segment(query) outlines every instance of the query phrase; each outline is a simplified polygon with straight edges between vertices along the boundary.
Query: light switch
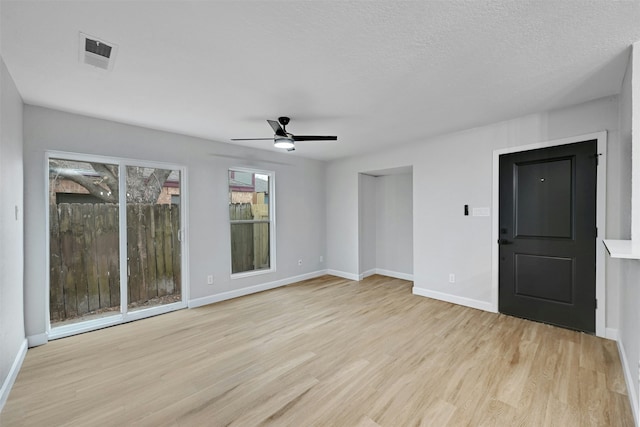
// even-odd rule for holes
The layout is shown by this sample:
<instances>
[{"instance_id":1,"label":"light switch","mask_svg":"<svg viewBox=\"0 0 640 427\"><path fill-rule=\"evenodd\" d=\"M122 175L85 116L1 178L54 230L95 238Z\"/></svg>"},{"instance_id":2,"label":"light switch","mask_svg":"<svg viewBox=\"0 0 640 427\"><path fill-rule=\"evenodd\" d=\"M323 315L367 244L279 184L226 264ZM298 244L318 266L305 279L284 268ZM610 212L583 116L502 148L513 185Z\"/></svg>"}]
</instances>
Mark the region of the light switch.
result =
<instances>
[{"instance_id":1,"label":"light switch","mask_svg":"<svg viewBox=\"0 0 640 427\"><path fill-rule=\"evenodd\" d=\"M473 217L486 217L490 216L490 208L486 207L481 207L477 208L473 208L472 213Z\"/></svg>"}]
</instances>

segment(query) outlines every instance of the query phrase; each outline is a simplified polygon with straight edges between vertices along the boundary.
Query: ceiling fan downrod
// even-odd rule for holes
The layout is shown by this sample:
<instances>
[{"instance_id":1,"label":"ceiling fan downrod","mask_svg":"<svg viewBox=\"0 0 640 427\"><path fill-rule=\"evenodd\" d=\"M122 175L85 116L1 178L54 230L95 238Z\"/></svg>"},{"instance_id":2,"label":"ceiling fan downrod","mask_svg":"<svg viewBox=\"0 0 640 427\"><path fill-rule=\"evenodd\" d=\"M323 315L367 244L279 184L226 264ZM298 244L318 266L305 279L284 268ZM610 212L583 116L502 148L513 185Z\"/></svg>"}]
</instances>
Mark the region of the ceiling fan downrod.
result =
<instances>
[{"instance_id":1,"label":"ceiling fan downrod","mask_svg":"<svg viewBox=\"0 0 640 427\"><path fill-rule=\"evenodd\" d=\"M282 127L286 134L286 124L287 126L290 121L290 118L285 116L283 116L278 118L278 122L280 123Z\"/></svg>"}]
</instances>

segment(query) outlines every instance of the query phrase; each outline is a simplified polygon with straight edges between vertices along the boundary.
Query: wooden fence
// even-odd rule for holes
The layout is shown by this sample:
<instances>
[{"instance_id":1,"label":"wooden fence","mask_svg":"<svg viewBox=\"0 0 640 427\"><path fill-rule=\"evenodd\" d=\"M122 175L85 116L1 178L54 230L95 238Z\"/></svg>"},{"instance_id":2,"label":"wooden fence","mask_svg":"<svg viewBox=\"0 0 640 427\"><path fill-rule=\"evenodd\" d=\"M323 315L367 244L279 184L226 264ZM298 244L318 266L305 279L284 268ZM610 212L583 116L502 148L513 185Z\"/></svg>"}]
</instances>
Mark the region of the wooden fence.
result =
<instances>
[{"instance_id":1,"label":"wooden fence","mask_svg":"<svg viewBox=\"0 0 640 427\"><path fill-rule=\"evenodd\" d=\"M251 271L259 269L268 268L270 262L269 223L236 223L231 225L232 273ZM229 206L231 220L259 220L268 219L268 205L253 205L249 203L231 203Z\"/></svg>"},{"instance_id":2,"label":"wooden fence","mask_svg":"<svg viewBox=\"0 0 640 427\"><path fill-rule=\"evenodd\" d=\"M120 308L119 232L118 204L90 204L64 203L50 206L50 315L52 323L103 311L110 311ZM181 258L178 231L180 227L180 216L179 207L175 205L134 204L127 206L128 300L130 307L141 306L153 301L178 300L181 292Z\"/></svg>"}]
</instances>

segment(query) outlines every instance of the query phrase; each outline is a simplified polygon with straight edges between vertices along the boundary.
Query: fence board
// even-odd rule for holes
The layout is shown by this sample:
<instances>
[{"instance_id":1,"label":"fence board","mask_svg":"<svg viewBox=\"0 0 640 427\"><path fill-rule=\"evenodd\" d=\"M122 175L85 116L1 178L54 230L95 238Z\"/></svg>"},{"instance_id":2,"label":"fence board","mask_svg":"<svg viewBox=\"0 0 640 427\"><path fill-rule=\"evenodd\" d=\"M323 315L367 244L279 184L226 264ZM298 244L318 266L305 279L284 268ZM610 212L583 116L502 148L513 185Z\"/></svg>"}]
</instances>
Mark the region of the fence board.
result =
<instances>
[{"instance_id":1,"label":"fence board","mask_svg":"<svg viewBox=\"0 0 640 427\"><path fill-rule=\"evenodd\" d=\"M113 205L108 205L100 203L94 205L95 221L94 220L95 240L95 246L96 254L95 259L97 270L96 272L98 285L99 307L104 308L111 307L111 300L109 278L109 268L108 264L109 260L107 239L109 238L108 220L107 215L117 215L117 211L107 209Z\"/></svg>"},{"instance_id":2,"label":"fence board","mask_svg":"<svg viewBox=\"0 0 640 427\"><path fill-rule=\"evenodd\" d=\"M151 299L158 296L157 269L156 261L155 232L156 225L155 221L154 208L150 205L146 205L145 208L146 225L145 230L145 237L147 261L147 265L146 272L149 286L147 288L147 299Z\"/></svg>"},{"instance_id":3,"label":"fence board","mask_svg":"<svg viewBox=\"0 0 640 427\"><path fill-rule=\"evenodd\" d=\"M88 297L88 289L86 263L86 249L84 239L85 220L86 216L85 212L87 205L82 205L82 209L72 210L72 221L75 225L72 231L73 239L75 261L74 262L74 269L69 271L75 276L77 306L78 314L81 315L89 312Z\"/></svg>"},{"instance_id":4,"label":"fence board","mask_svg":"<svg viewBox=\"0 0 640 427\"><path fill-rule=\"evenodd\" d=\"M163 213L164 239L165 274L163 278L165 282L167 294L173 294L174 290L173 276L172 243L172 234L173 232L171 224L171 205L161 205L161 209Z\"/></svg>"},{"instance_id":5,"label":"fence board","mask_svg":"<svg viewBox=\"0 0 640 427\"><path fill-rule=\"evenodd\" d=\"M162 225L164 220L163 212L159 209L154 209L154 215L156 219L156 227L155 234L156 232L155 245L157 273L156 275L158 294L161 297L166 295L165 271L164 242L165 242L164 235L165 229Z\"/></svg>"},{"instance_id":6,"label":"fence board","mask_svg":"<svg viewBox=\"0 0 640 427\"><path fill-rule=\"evenodd\" d=\"M140 290L141 275L140 274L140 261L138 248L138 232L139 226L138 217L133 209L127 208L127 252L128 266L127 264L128 274L127 286L128 292L128 298L129 304L135 301L139 301L141 297Z\"/></svg>"},{"instance_id":7,"label":"fence board","mask_svg":"<svg viewBox=\"0 0 640 427\"><path fill-rule=\"evenodd\" d=\"M52 320L59 320L65 318L64 298L63 281L61 276L62 268L60 250L60 239L50 239L50 316ZM59 217L56 205L50 207L50 226L52 235L60 236L59 223Z\"/></svg>"},{"instance_id":8,"label":"fence board","mask_svg":"<svg viewBox=\"0 0 640 427\"><path fill-rule=\"evenodd\" d=\"M60 204L50 208L50 305L51 321L55 322L88 314L101 310L116 309L120 306L119 253L119 207L115 204ZM131 205L127 206L127 245L130 273L128 277L129 303L137 305L159 296L180 294L180 244L178 238L180 207L173 205Z\"/></svg>"},{"instance_id":9,"label":"fence board","mask_svg":"<svg viewBox=\"0 0 640 427\"><path fill-rule=\"evenodd\" d=\"M146 232L148 216L148 212L152 208L148 205L134 204L136 205L130 205L126 208L133 210L136 219L135 228L136 237L135 242L135 249L137 253L138 261L137 270L138 274L139 290L138 302L146 302L148 299L148 289L149 285L148 270L148 255L146 241Z\"/></svg>"},{"instance_id":10,"label":"fence board","mask_svg":"<svg viewBox=\"0 0 640 427\"><path fill-rule=\"evenodd\" d=\"M265 223L254 224L254 253L255 265L257 269L269 267L269 224Z\"/></svg>"},{"instance_id":11,"label":"fence board","mask_svg":"<svg viewBox=\"0 0 640 427\"><path fill-rule=\"evenodd\" d=\"M177 294L181 294L181 246L179 237L181 229L180 222L180 208L176 205L171 205L171 228L173 232L172 247L173 245L172 256L173 273L174 293Z\"/></svg>"},{"instance_id":12,"label":"fence board","mask_svg":"<svg viewBox=\"0 0 640 427\"><path fill-rule=\"evenodd\" d=\"M73 242L74 239L72 227L72 212L70 206L61 206L59 212L59 224L61 255L61 276L62 280L65 317L77 316L78 312L76 294L76 278L74 277L75 265L74 266L78 254L74 255L75 250Z\"/></svg>"},{"instance_id":13,"label":"fence board","mask_svg":"<svg viewBox=\"0 0 640 427\"><path fill-rule=\"evenodd\" d=\"M87 296L88 312L94 311L100 309L100 294L99 289L96 253L95 230L95 206L89 203L83 210L83 219L84 255L86 258L82 261L86 269L87 286L88 290Z\"/></svg>"},{"instance_id":14,"label":"fence board","mask_svg":"<svg viewBox=\"0 0 640 427\"><path fill-rule=\"evenodd\" d=\"M254 256L253 235L253 224L248 224L231 224L231 240L232 262L232 273L254 270ZM251 211L251 204L247 203L237 203L235 204L230 204L230 216L231 220L250 220L254 218Z\"/></svg>"},{"instance_id":15,"label":"fence board","mask_svg":"<svg viewBox=\"0 0 640 427\"><path fill-rule=\"evenodd\" d=\"M110 305L104 307L119 307L121 294L120 289L120 270L119 247L119 232L120 228L119 221L119 206L115 204L104 205L107 213L105 224L105 238L103 242L104 248L104 252L107 258L107 266L108 284L110 296Z\"/></svg>"}]
</instances>

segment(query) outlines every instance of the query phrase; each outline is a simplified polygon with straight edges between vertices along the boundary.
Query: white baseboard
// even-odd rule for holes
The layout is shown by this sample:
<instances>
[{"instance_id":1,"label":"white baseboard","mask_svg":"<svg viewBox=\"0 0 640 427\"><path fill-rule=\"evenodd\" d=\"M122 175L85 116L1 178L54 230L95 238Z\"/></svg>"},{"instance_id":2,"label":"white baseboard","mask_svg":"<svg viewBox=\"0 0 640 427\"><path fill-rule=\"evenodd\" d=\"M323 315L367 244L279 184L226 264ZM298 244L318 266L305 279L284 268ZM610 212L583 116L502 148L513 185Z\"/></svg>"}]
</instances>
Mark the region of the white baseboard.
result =
<instances>
[{"instance_id":1,"label":"white baseboard","mask_svg":"<svg viewBox=\"0 0 640 427\"><path fill-rule=\"evenodd\" d=\"M495 312L491 303L454 295L444 293L423 288L419 288L414 286L412 290L413 294L456 304L481 310L491 312Z\"/></svg>"},{"instance_id":2,"label":"white baseboard","mask_svg":"<svg viewBox=\"0 0 640 427\"><path fill-rule=\"evenodd\" d=\"M351 280L357 281L361 280L359 275L357 274L349 273L336 270L334 270L328 269L330 270L326 270L326 274L327 274Z\"/></svg>"},{"instance_id":3,"label":"white baseboard","mask_svg":"<svg viewBox=\"0 0 640 427\"><path fill-rule=\"evenodd\" d=\"M605 334L604 338L616 341L618 341L619 336L619 332L618 329L610 328L605 328Z\"/></svg>"},{"instance_id":4,"label":"white baseboard","mask_svg":"<svg viewBox=\"0 0 640 427\"><path fill-rule=\"evenodd\" d=\"M319 277L329 273L325 269L317 271L262 284L225 292L200 298L193 299L188 302L188 307L193 308L227 300L255 293L284 286L301 281Z\"/></svg>"},{"instance_id":5,"label":"white baseboard","mask_svg":"<svg viewBox=\"0 0 640 427\"><path fill-rule=\"evenodd\" d=\"M410 281L413 281L413 276L412 274L397 272L389 270L374 268L359 274L355 274L336 270L332 270L330 269L326 271L326 274L332 275L343 278L356 281L360 281L369 276L376 274Z\"/></svg>"},{"instance_id":6,"label":"white baseboard","mask_svg":"<svg viewBox=\"0 0 640 427\"><path fill-rule=\"evenodd\" d=\"M28 346L27 339L24 340L20 347L9 372L0 389L0 410L1 412L7 400L12 387L16 379L22 365L27 352Z\"/></svg>"},{"instance_id":7,"label":"white baseboard","mask_svg":"<svg viewBox=\"0 0 640 427\"><path fill-rule=\"evenodd\" d=\"M619 352L628 394L631 408L632 410L636 427L638 424L638 400L635 389L632 374L629 368L628 360L626 354L623 344L621 340L617 340L617 344Z\"/></svg>"},{"instance_id":8,"label":"white baseboard","mask_svg":"<svg viewBox=\"0 0 640 427\"><path fill-rule=\"evenodd\" d=\"M31 348L46 344L48 341L48 336L46 333L43 333L39 334L27 336L28 346L30 348Z\"/></svg>"},{"instance_id":9,"label":"white baseboard","mask_svg":"<svg viewBox=\"0 0 640 427\"><path fill-rule=\"evenodd\" d=\"M409 281L413 281L413 274L404 273L392 271L391 270L379 269L375 269L375 274L377 274L394 278L396 278Z\"/></svg>"},{"instance_id":10,"label":"white baseboard","mask_svg":"<svg viewBox=\"0 0 640 427\"><path fill-rule=\"evenodd\" d=\"M376 271L376 269L371 269L369 270L364 272L359 275L359 279L360 281L367 277L377 274Z\"/></svg>"}]
</instances>

